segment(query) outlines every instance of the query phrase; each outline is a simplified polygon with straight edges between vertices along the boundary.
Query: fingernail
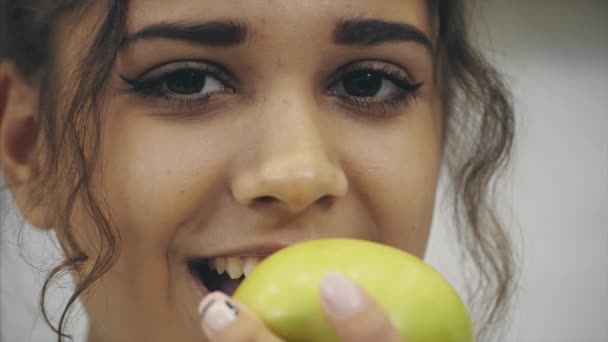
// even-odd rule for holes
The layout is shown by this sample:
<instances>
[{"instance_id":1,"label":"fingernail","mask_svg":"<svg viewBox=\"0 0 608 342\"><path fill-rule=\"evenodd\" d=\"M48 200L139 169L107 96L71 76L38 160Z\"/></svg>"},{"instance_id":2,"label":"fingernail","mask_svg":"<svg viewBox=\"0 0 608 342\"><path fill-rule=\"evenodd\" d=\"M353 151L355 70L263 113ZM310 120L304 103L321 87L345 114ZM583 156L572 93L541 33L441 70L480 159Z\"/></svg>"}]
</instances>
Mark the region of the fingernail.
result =
<instances>
[{"instance_id":1,"label":"fingernail","mask_svg":"<svg viewBox=\"0 0 608 342\"><path fill-rule=\"evenodd\" d=\"M230 303L230 301L228 297L221 293L211 293L203 299L199 307L199 313L202 320L204 329L207 334L212 334L220 332L230 325L238 316L238 311L234 305Z\"/></svg>"},{"instance_id":2,"label":"fingernail","mask_svg":"<svg viewBox=\"0 0 608 342\"><path fill-rule=\"evenodd\" d=\"M346 317L351 316L363 311L365 308L365 298L361 289L350 280L339 273L334 272L326 274L321 282L321 295L322 299L326 304L327 309L335 316L340 317Z\"/></svg>"}]
</instances>

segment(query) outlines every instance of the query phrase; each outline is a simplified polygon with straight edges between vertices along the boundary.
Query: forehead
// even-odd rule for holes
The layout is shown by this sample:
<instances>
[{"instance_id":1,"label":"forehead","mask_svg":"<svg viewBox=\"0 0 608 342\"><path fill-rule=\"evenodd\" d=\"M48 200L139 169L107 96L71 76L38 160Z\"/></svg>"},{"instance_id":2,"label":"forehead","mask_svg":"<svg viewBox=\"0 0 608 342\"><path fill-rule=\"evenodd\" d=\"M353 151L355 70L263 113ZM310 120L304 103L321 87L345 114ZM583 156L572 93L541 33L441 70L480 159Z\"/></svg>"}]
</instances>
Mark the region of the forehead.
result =
<instances>
[{"instance_id":1,"label":"forehead","mask_svg":"<svg viewBox=\"0 0 608 342\"><path fill-rule=\"evenodd\" d=\"M147 26L161 22L173 22L177 21L192 22L211 20L222 18L238 19L247 21L258 31L263 31L267 34L280 34L281 32L306 30L312 33L321 29L330 28L336 21L346 17L364 17L379 18L392 21L403 22L414 26L431 36L427 0L268 0L226 0L222 1L212 0L135 0L130 2L129 9L128 31L133 32Z\"/></svg>"}]
</instances>

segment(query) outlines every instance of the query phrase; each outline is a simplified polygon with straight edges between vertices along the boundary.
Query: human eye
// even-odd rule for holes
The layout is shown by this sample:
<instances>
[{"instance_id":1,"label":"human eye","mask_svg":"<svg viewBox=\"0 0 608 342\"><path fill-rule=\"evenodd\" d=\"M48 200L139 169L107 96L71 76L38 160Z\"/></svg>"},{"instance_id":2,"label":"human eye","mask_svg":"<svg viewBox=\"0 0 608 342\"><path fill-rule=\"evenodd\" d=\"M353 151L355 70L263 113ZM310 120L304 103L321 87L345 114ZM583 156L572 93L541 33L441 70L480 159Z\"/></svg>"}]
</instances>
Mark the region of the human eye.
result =
<instances>
[{"instance_id":1,"label":"human eye","mask_svg":"<svg viewBox=\"0 0 608 342\"><path fill-rule=\"evenodd\" d=\"M156 101L163 101L163 104L179 108L184 107L193 108L204 105L220 97L235 93L230 74L221 67L212 63L193 61L168 63L155 67L134 79L130 79L121 75L121 78L129 85L127 91L136 95Z\"/></svg>"},{"instance_id":2,"label":"human eye","mask_svg":"<svg viewBox=\"0 0 608 342\"><path fill-rule=\"evenodd\" d=\"M366 61L350 64L340 70L328 89L327 93L335 97L349 108L359 112L374 115L388 115L397 114L409 105L411 101L415 101L423 82L412 82L408 73L400 67L391 63L375 61Z\"/></svg>"}]
</instances>

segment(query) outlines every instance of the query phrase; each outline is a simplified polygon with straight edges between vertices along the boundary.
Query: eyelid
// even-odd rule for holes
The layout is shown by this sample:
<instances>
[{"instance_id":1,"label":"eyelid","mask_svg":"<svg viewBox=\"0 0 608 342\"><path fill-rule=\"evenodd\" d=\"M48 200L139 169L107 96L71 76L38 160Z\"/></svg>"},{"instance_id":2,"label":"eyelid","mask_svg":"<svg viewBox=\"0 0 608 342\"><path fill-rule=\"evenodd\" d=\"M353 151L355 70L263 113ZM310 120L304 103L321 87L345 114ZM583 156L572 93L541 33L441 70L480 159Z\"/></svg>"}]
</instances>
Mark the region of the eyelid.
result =
<instances>
[{"instance_id":1,"label":"eyelid","mask_svg":"<svg viewBox=\"0 0 608 342\"><path fill-rule=\"evenodd\" d=\"M423 81L417 82L410 72L405 68L392 62L377 60L359 60L347 64L339 68L330 81L329 85L326 89L326 94L333 97L349 111L374 116L391 116L403 112L403 109L407 108L412 101L416 101L421 87L426 83ZM381 73L385 79L395 84L400 90L399 96L384 98L366 98L351 96L338 95L334 90L343 80L350 73L358 71L371 71Z\"/></svg>"},{"instance_id":2,"label":"eyelid","mask_svg":"<svg viewBox=\"0 0 608 342\"><path fill-rule=\"evenodd\" d=\"M145 70L133 78L128 78L121 76L128 84L134 81L141 82L149 82L163 77L173 72L188 69L198 70L207 73L234 88L239 85L238 79L225 67L215 62L204 60L174 60L155 65Z\"/></svg>"},{"instance_id":3,"label":"eyelid","mask_svg":"<svg viewBox=\"0 0 608 342\"><path fill-rule=\"evenodd\" d=\"M340 67L330 79L328 87L332 87L341 77L350 72L370 69L371 70L386 71L391 70L396 72L390 72L388 76L392 76L403 73L403 77L399 77L401 82L403 78L408 82L414 84L421 83L416 81L412 74L404 67L391 61L362 59L353 61L345 65Z\"/></svg>"},{"instance_id":4,"label":"eyelid","mask_svg":"<svg viewBox=\"0 0 608 342\"><path fill-rule=\"evenodd\" d=\"M222 99L225 95L234 93L237 91L235 87L236 80L230 77L231 73L222 66L212 62L196 61L189 60L187 61L177 61L165 63L148 69L146 72L140 74L140 79L127 79L124 75L119 75L128 86L124 91L129 94L132 94L151 102L156 106L170 108L180 117L187 117L194 113L198 112L203 108ZM192 95L173 94L170 90L164 89L164 85L171 75L183 71L195 71L205 75L205 77L212 77L222 83L223 91Z\"/></svg>"}]
</instances>

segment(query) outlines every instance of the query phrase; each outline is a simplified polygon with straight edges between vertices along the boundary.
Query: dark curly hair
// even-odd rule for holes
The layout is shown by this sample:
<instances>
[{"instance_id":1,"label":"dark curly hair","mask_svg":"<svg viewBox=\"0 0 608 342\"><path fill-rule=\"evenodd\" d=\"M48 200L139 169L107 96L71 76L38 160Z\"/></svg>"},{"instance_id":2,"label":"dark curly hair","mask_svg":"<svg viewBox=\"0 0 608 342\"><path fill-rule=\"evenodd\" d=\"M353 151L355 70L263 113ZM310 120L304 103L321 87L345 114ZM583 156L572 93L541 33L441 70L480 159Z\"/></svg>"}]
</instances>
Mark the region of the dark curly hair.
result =
<instances>
[{"instance_id":1,"label":"dark curly hair","mask_svg":"<svg viewBox=\"0 0 608 342\"><path fill-rule=\"evenodd\" d=\"M47 322L56 333L60 342L69 336L65 331L70 309L82 293L111 268L120 252L120 238L107 213L102 194L97 193L91 180L98 159L101 119L98 108L99 98L112 70L118 49L123 38L127 13L127 1L106 0L106 15L77 70L81 76L67 108L61 108L62 118L57 120L59 87L44 86L55 84L56 74L52 67L54 52L54 30L59 18L75 12L92 3L84 0L0 0L0 59L13 61L24 78L54 91L41 92L38 119L39 134L46 139L45 163L32 189L39 189L39 200L46 202L49 189L68 189L58 201L49 202L57 215L55 226L66 258L48 274L41 293L40 306ZM465 0L427 0L438 31L436 59L439 72L436 80L441 92L445 117L444 162L450 176L450 193L454 203L455 233L466 258L475 266L476 274L469 282L469 301L476 304L478 341L489 340L497 334L497 324L506 318L516 279L515 270L516 259L509 232L500 221L494 206L495 181L508 162L514 135L514 114L509 92L500 75L473 45L470 38L471 4ZM97 225L101 247L98 255L87 255L74 238L74 229L68 221L76 199L81 199ZM45 296L55 280L66 272L77 272L80 276L58 322L52 323L45 307ZM84 263L94 265L85 272Z\"/></svg>"}]
</instances>

